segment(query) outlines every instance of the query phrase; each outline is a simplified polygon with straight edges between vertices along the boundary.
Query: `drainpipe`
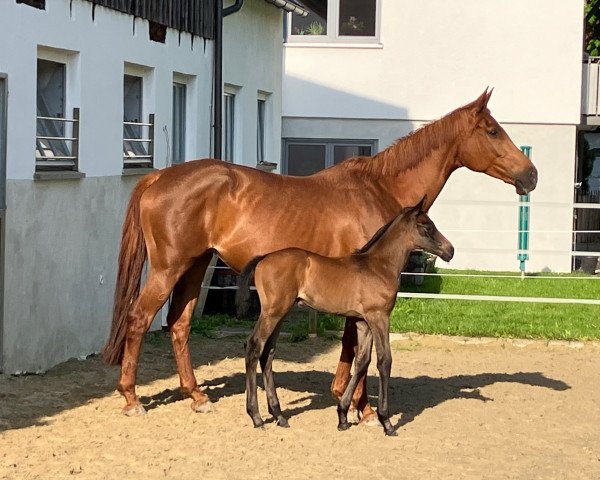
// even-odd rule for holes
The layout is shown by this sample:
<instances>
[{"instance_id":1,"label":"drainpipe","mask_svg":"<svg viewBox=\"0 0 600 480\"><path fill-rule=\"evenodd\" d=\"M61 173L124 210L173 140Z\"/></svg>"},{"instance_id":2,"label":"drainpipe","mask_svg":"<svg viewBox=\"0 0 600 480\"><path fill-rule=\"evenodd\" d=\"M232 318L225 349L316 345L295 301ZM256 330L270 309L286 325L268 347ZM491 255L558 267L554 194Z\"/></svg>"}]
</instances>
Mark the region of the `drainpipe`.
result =
<instances>
[{"instance_id":1,"label":"drainpipe","mask_svg":"<svg viewBox=\"0 0 600 480\"><path fill-rule=\"evenodd\" d=\"M236 0L234 4L223 9L223 0L215 0L215 30L214 35L215 39L214 66L214 84L213 88L214 94L213 105L214 119L213 117L214 147L213 158L221 159L222 155L222 105L223 87L222 83L223 39L223 18L239 11L243 7L244 0Z\"/></svg>"}]
</instances>

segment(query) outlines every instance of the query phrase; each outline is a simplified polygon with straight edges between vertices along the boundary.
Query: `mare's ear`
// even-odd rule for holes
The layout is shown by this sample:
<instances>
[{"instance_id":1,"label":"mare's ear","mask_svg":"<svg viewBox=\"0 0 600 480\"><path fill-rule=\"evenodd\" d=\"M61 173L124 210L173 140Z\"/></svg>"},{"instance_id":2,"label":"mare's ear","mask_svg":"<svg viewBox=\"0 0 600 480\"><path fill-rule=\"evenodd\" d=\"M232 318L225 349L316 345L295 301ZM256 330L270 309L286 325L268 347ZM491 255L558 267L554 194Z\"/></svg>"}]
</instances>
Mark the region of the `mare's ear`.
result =
<instances>
[{"instance_id":1,"label":"mare's ear","mask_svg":"<svg viewBox=\"0 0 600 480\"><path fill-rule=\"evenodd\" d=\"M474 113L479 114L486 108L490 98L493 91L493 88L486 87L485 91L475 100L474 105Z\"/></svg>"}]
</instances>

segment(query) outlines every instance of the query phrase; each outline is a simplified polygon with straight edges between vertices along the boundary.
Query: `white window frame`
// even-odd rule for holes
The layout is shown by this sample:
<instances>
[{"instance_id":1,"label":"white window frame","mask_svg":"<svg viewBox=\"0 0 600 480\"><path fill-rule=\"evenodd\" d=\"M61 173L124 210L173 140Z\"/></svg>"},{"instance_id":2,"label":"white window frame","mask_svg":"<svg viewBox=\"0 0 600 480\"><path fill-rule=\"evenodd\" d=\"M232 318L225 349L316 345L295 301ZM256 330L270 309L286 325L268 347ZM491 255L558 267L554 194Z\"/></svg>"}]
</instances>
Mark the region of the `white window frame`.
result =
<instances>
[{"instance_id":1,"label":"white window frame","mask_svg":"<svg viewBox=\"0 0 600 480\"><path fill-rule=\"evenodd\" d=\"M339 44L379 44L381 19L381 0L376 0L375 25L375 36L347 36L339 35L339 4L340 0L327 0L328 4L327 15L327 34L323 35L296 35L292 34L292 17L293 13L288 12L285 20L286 43L293 44L326 44L330 43Z\"/></svg>"},{"instance_id":2,"label":"white window frame","mask_svg":"<svg viewBox=\"0 0 600 480\"><path fill-rule=\"evenodd\" d=\"M154 68L128 62L124 62L123 80L127 76L140 77L142 85L141 119L140 117L139 122L146 125L141 127L141 138L149 138L150 142L141 142L147 154L151 157L146 165L134 165L126 164L125 146L123 141L123 173L131 173L141 169L156 167L156 157L154 153L155 141L154 108L154 84L153 80ZM124 109L124 92L121 96L121 104ZM124 110L121 119L122 123L124 120ZM142 160L140 163L147 163ZM122 139L126 138L124 134Z\"/></svg>"},{"instance_id":3,"label":"white window frame","mask_svg":"<svg viewBox=\"0 0 600 480\"><path fill-rule=\"evenodd\" d=\"M185 119L185 134L184 157L184 162L191 158L197 158L196 150L197 140L197 127L195 119L198 119L197 98L197 77L193 75L183 74L184 73L173 72L173 77L172 82L182 84L186 86ZM171 138L173 143L174 132L171 132ZM173 150L171 144L171 155Z\"/></svg>"},{"instance_id":4,"label":"white window frame","mask_svg":"<svg viewBox=\"0 0 600 480\"><path fill-rule=\"evenodd\" d=\"M271 132L272 117L271 106L271 93L258 90L257 95L257 100L256 104L257 108L257 113L256 117L257 125L257 140L257 164L264 162L269 162L273 160L270 157L272 152L268 150L268 145L272 145ZM263 105L262 132L259 127L260 119L259 103ZM260 138L261 132L262 134L262 139ZM262 146L262 153L260 150Z\"/></svg>"},{"instance_id":5,"label":"white window frame","mask_svg":"<svg viewBox=\"0 0 600 480\"><path fill-rule=\"evenodd\" d=\"M241 95L240 97L241 87L229 84L225 84L223 90L222 105L222 159L231 163L238 163L238 157L241 150L240 139L242 138L241 121L243 117ZM233 118L231 122L232 132L231 141L230 145L227 145L228 135L226 97L231 97L233 100ZM229 149L233 150L227 155Z\"/></svg>"},{"instance_id":6,"label":"white window frame","mask_svg":"<svg viewBox=\"0 0 600 480\"><path fill-rule=\"evenodd\" d=\"M371 155L375 155L378 150L378 139L354 139L314 138L283 138L283 162L282 171L286 176L288 173L289 151L289 145L321 145L325 146L325 164L324 169L328 168L334 165L334 148L337 146L360 146L371 147Z\"/></svg>"},{"instance_id":7,"label":"white window frame","mask_svg":"<svg viewBox=\"0 0 600 480\"><path fill-rule=\"evenodd\" d=\"M49 141L45 150L49 153L38 157L38 126L36 121L36 159L50 159L54 156L67 155L75 158L69 161L75 164L62 166L58 163L50 168L36 165L34 177L39 173L43 173L47 171L60 172L79 172L81 168L79 161L79 110L77 106L80 102L79 59L79 52L42 45L38 45L36 63L36 93L38 88L37 83L37 61L41 60L64 65L63 111L60 113L65 120L62 125L63 133L59 136L65 138L64 145L65 153L51 147L52 143L57 141ZM36 100L36 120L37 114L37 98Z\"/></svg>"}]
</instances>

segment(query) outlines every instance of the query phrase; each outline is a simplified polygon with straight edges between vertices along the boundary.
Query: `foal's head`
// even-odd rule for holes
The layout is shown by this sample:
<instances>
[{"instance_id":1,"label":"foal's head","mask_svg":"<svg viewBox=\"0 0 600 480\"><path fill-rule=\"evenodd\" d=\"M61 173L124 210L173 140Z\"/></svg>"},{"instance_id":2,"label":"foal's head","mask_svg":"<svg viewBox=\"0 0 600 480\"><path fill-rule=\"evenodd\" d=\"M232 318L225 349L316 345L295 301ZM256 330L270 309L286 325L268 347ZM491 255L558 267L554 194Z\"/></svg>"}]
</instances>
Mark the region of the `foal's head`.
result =
<instances>
[{"instance_id":1,"label":"foal's head","mask_svg":"<svg viewBox=\"0 0 600 480\"><path fill-rule=\"evenodd\" d=\"M458 145L458 157L463 165L472 170L482 172L515 186L517 194L526 194L535 188L537 183L537 170L530 160L516 147L505 131L492 116L487 106L492 90L487 90L476 100L462 109L470 126L463 139Z\"/></svg>"},{"instance_id":2,"label":"foal's head","mask_svg":"<svg viewBox=\"0 0 600 480\"><path fill-rule=\"evenodd\" d=\"M436 255L446 262L450 261L453 257L454 253L454 247L438 230L433 222L423 210L425 203L424 197L418 205L404 209L402 215L403 220L407 222L407 226L410 232L410 239L413 243L413 249L421 249Z\"/></svg>"}]
</instances>

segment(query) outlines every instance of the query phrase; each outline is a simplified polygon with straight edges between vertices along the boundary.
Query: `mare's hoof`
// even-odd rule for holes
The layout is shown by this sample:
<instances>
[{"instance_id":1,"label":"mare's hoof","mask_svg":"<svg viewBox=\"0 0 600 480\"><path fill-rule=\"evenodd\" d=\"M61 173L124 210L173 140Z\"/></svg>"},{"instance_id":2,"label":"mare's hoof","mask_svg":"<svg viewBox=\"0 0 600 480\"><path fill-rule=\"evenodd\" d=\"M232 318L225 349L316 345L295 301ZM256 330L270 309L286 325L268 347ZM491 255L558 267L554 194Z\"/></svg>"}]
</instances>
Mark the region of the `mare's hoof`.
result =
<instances>
[{"instance_id":1,"label":"mare's hoof","mask_svg":"<svg viewBox=\"0 0 600 480\"><path fill-rule=\"evenodd\" d=\"M146 410L144 408L141 404L137 404L129 406L130 405L128 405L123 408L122 413L126 416L133 417L137 417L142 416L146 414Z\"/></svg>"},{"instance_id":2,"label":"mare's hoof","mask_svg":"<svg viewBox=\"0 0 600 480\"><path fill-rule=\"evenodd\" d=\"M340 431L344 431L349 429L351 425L350 423L346 421L338 424L338 430Z\"/></svg>"},{"instance_id":3,"label":"mare's hoof","mask_svg":"<svg viewBox=\"0 0 600 480\"><path fill-rule=\"evenodd\" d=\"M290 426L287 419L284 417L279 417L277 421L277 425L280 427L287 428L291 427Z\"/></svg>"},{"instance_id":4,"label":"mare's hoof","mask_svg":"<svg viewBox=\"0 0 600 480\"><path fill-rule=\"evenodd\" d=\"M360 419L358 411L356 408L351 407L348 411L347 415L348 419L349 422L353 424L358 424L360 421Z\"/></svg>"},{"instance_id":5,"label":"mare's hoof","mask_svg":"<svg viewBox=\"0 0 600 480\"><path fill-rule=\"evenodd\" d=\"M206 400L202 401L193 401L191 405L192 410L197 413L208 413L213 411L213 404L209 401L211 400Z\"/></svg>"},{"instance_id":6,"label":"mare's hoof","mask_svg":"<svg viewBox=\"0 0 600 480\"><path fill-rule=\"evenodd\" d=\"M373 413L373 414L365 416L361 419L360 424L360 425L364 425L370 427L379 426L381 425L375 413Z\"/></svg>"}]
</instances>

